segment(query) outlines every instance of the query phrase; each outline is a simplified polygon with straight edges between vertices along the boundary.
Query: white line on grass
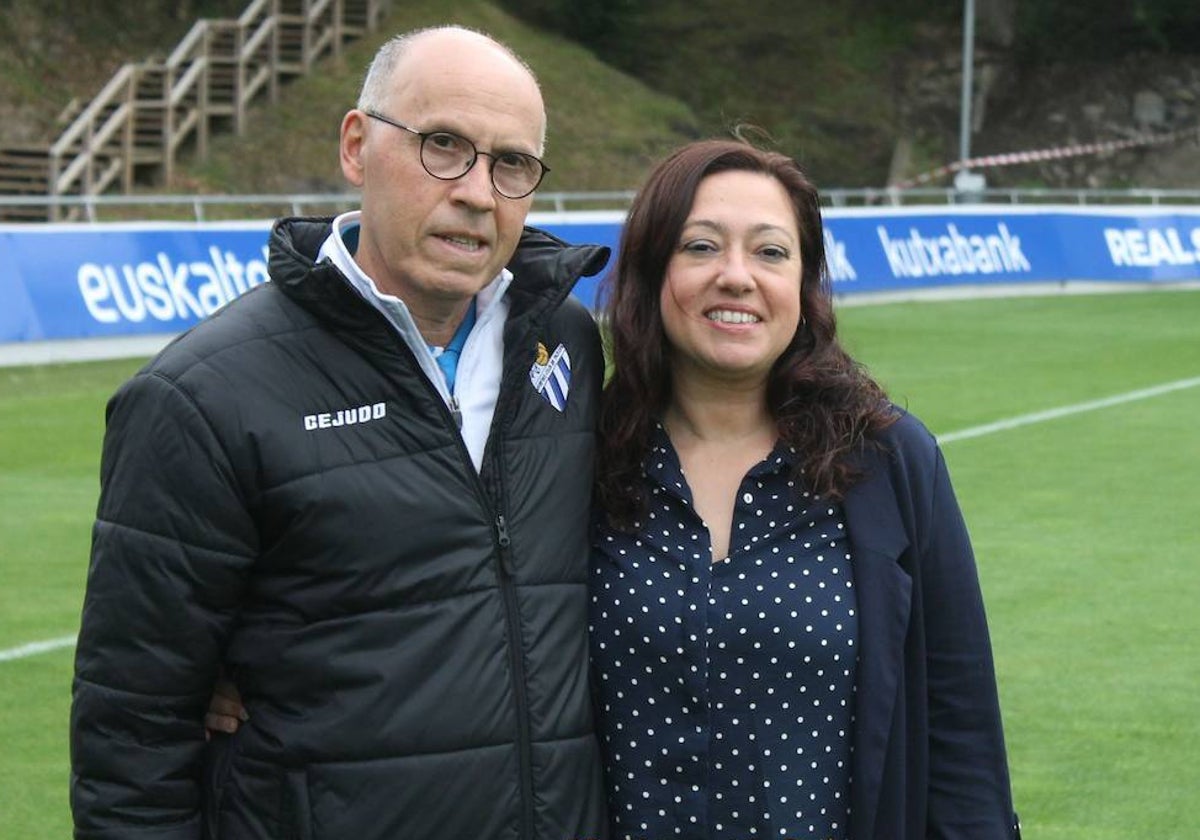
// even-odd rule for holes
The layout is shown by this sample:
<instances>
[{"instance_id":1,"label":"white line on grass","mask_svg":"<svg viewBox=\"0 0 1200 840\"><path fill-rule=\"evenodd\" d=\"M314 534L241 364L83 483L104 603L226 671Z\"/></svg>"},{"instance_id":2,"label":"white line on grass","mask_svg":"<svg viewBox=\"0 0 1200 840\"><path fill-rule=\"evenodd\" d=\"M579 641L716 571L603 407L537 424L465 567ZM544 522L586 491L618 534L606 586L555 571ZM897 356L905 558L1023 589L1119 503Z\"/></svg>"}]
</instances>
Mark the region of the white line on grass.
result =
<instances>
[{"instance_id":1,"label":"white line on grass","mask_svg":"<svg viewBox=\"0 0 1200 840\"><path fill-rule=\"evenodd\" d=\"M73 646L76 641L76 635L72 635L35 642L8 649L0 649L0 662L20 659L47 652Z\"/></svg>"},{"instance_id":2,"label":"white line on grass","mask_svg":"<svg viewBox=\"0 0 1200 840\"><path fill-rule=\"evenodd\" d=\"M1116 395L1105 398L1018 416L937 436L939 444L977 437L1063 417L1150 398L1200 385L1200 376ZM76 643L76 636L71 635L0 650L0 662L19 659L71 646Z\"/></svg>"},{"instance_id":3,"label":"white line on grass","mask_svg":"<svg viewBox=\"0 0 1200 840\"><path fill-rule=\"evenodd\" d=\"M1194 377L1099 399L1013 417L978 426L938 435L937 439L940 444L982 436L1077 414L1150 398L1200 385L1200 377Z\"/></svg>"}]
</instances>

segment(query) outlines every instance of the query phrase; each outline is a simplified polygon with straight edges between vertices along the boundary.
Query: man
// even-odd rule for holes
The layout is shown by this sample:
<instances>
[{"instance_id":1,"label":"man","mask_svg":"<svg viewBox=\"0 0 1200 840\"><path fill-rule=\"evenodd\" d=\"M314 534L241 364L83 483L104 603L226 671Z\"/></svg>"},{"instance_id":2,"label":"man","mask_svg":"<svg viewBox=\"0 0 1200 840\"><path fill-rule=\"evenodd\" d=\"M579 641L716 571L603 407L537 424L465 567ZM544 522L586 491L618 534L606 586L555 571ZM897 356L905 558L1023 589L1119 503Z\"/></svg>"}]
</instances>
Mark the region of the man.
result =
<instances>
[{"instance_id":1,"label":"man","mask_svg":"<svg viewBox=\"0 0 1200 840\"><path fill-rule=\"evenodd\" d=\"M604 835L603 795L587 685L586 562L595 405L604 365L591 316L568 293L580 275L598 272L608 257L603 247L574 248L523 225L543 168L544 109L536 80L515 54L481 34L451 26L401 36L382 48L340 130L343 174L362 192L362 209L331 221L294 219L277 222L271 237L271 280L181 337L116 393L108 408L101 494L77 655L72 714L72 800L77 838L397 838L572 838ZM222 665L242 692L250 720L206 759L202 718Z\"/></svg>"}]
</instances>

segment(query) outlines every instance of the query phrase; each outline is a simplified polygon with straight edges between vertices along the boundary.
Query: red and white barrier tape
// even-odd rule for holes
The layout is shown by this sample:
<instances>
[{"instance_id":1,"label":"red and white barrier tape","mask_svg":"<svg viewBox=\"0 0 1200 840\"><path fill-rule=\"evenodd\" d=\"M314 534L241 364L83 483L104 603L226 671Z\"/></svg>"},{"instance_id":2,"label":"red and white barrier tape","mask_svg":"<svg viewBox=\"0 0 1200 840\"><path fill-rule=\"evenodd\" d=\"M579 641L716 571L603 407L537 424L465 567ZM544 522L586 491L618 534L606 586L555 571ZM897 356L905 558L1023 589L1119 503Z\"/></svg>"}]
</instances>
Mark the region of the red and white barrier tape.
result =
<instances>
[{"instance_id":1,"label":"red and white barrier tape","mask_svg":"<svg viewBox=\"0 0 1200 840\"><path fill-rule=\"evenodd\" d=\"M1200 127L1162 134L1141 136L1125 140L1100 142L1044 149L984 156L953 162L892 185L891 189L906 189L921 185L961 170L968 170L1082 156L1145 146L1165 144L1193 137L1200 137Z\"/></svg>"}]
</instances>

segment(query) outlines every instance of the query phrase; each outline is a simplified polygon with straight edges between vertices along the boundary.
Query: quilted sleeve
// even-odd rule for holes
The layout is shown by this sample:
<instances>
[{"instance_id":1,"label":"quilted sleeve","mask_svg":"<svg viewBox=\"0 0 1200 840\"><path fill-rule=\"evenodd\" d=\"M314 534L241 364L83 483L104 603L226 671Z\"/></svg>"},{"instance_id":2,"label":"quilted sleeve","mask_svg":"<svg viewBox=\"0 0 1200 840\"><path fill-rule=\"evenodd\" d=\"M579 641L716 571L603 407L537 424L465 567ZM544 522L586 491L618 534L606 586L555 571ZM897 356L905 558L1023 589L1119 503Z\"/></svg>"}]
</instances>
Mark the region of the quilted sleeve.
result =
<instances>
[{"instance_id":1,"label":"quilted sleeve","mask_svg":"<svg viewBox=\"0 0 1200 840\"><path fill-rule=\"evenodd\" d=\"M109 403L101 467L101 490L76 657L71 716L71 801L77 838L200 838L200 780L204 742L202 718L249 567L257 552L256 529L226 453L200 409L176 384L153 372L143 373L124 385Z\"/></svg>"}]
</instances>

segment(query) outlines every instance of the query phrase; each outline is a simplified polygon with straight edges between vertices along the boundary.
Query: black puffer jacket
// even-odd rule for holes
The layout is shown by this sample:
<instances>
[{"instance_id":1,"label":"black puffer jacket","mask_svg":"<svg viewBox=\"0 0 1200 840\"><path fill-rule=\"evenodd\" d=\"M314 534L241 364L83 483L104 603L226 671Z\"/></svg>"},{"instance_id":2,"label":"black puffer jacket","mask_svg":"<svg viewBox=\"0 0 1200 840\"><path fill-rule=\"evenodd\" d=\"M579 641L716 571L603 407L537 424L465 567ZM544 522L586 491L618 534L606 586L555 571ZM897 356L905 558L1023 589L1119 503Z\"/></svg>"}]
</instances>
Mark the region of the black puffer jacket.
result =
<instances>
[{"instance_id":1,"label":"black puffer jacket","mask_svg":"<svg viewBox=\"0 0 1200 840\"><path fill-rule=\"evenodd\" d=\"M603 793L587 685L586 572L595 408L604 366L592 317L568 293L575 280L604 266L607 249L573 247L528 228L512 265L502 387L481 473L474 470L450 414L400 338L331 265L311 262L329 229L328 220L289 220L276 225L271 242L272 279L180 338L116 393L109 406L99 509L77 658L72 715L72 801L78 838L200 838L205 820L218 838L561 840L604 834ZM251 718L217 755L206 755L201 719L222 661L243 693ZM529 377L539 342L552 352L561 342L571 357L570 391L561 414L534 390ZM205 764L220 794L200 792Z\"/></svg>"}]
</instances>

